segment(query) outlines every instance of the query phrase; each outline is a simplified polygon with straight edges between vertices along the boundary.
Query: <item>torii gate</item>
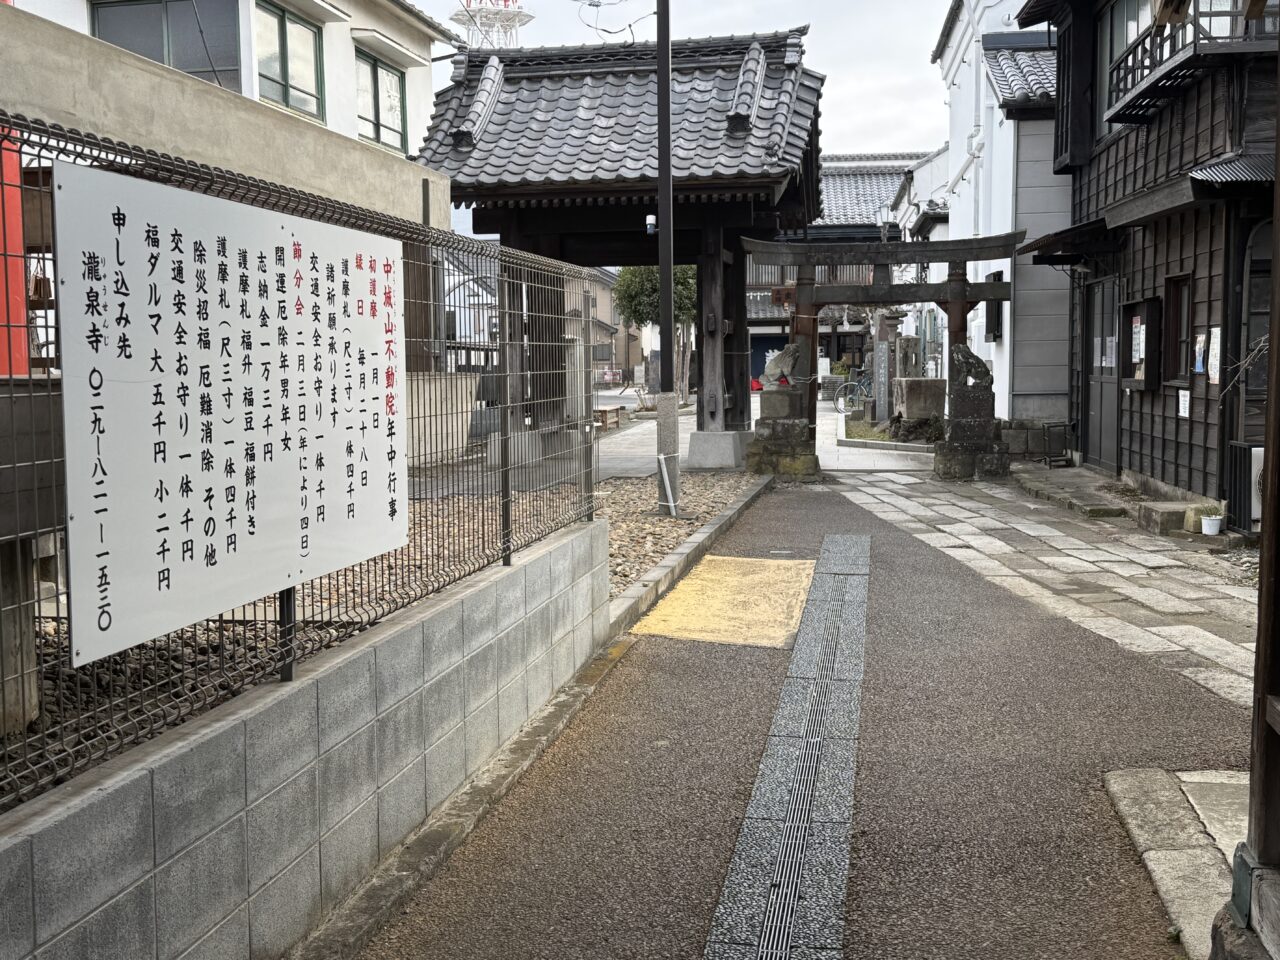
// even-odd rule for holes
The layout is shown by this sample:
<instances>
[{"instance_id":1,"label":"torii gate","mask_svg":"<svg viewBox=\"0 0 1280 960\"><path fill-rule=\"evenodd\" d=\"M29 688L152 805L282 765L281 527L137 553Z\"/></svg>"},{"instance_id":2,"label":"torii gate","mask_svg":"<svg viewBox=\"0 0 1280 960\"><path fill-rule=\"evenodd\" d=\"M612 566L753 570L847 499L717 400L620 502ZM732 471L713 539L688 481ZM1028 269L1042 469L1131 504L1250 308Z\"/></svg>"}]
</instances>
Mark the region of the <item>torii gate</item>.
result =
<instances>
[{"instance_id":1,"label":"torii gate","mask_svg":"<svg viewBox=\"0 0 1280 960\"><path fill-rule=\"evenodd\" d=\"M743 239L744 250L759 264L797 267L795 316L789 339L799 346L810 374L817 369L818 312L826 305L893 306L907 303L934 302L947 314L950 349L948 361L948 410L946 441L935 445L935 474L951 480L1008 473L1007 446L998 440L990 372L967 345L967 316L979 302L1011 300L1011 282L1003 281L970 282L967 273L968 262L1012 258L1026 231L995 236L933 242L823 243L810 242L784 243ZM809 425L806 450L796 449L797 437L781 440L789 432L769 427L757 429L755 461L762 467L794 462L796 457L809 457L816 469L814 434L816 428L818 385L811 379L804 388L803 409ZM869 265L873 267L871 284L816 284L817 266ZM934 283L895 283L892 276L893 266L948 263L947 280ZM762 406L762 420L769 419Z\"/></svg>"}]
</instances>

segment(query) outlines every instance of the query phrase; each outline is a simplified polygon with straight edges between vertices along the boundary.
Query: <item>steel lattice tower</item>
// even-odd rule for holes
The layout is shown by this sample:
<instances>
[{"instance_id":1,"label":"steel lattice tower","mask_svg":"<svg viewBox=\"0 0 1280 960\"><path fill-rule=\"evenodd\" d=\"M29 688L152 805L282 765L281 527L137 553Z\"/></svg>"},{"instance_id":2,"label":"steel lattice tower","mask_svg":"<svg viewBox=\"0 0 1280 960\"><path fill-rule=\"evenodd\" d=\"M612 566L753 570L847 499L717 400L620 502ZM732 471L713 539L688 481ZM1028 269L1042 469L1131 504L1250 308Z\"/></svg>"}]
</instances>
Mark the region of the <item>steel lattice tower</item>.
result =
<instances>
[{"instance_id":1,"label":"steel lattice tower","mask_svg":"<svg viewBox=\"0 0 1280 960\"><path fill-rule=\"evenodd\" d=\"M523 0L459 0L460 6L450 18L452 22L466 29L468 46L482 48L506 48L519 46L519 29L530 22L535 16L524 7Z\"/></svg>"}]
</instances>

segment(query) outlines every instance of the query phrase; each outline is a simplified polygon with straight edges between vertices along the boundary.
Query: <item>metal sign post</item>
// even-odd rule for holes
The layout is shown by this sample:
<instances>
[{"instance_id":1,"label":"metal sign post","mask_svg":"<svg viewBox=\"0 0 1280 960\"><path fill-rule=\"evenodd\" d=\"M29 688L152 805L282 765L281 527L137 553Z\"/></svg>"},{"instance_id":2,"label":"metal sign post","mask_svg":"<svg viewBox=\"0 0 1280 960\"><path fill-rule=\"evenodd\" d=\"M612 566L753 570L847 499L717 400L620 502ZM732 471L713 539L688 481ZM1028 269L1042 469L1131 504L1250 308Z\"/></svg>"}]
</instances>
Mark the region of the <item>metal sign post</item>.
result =
<instances>
[{"instance_id":1,"label":"metal sign post","mask_svg":"<svg viewBox=\"0 0 1280 960\"><path fill-rule=\"evenodd\" d=\"M657 42L658 76L658 231L660 295L659 300L659 322L661 343L660 368L660 392L657 399L658 435L659 511L674 517L679 514L680 489L679 478L679 412L674 383L674 359L675 353L673 288L674 268L673 183L671 148L671 87L672 83L670 13L670 0L657 0L658 37Z\"/></svg>"}]
</instances>

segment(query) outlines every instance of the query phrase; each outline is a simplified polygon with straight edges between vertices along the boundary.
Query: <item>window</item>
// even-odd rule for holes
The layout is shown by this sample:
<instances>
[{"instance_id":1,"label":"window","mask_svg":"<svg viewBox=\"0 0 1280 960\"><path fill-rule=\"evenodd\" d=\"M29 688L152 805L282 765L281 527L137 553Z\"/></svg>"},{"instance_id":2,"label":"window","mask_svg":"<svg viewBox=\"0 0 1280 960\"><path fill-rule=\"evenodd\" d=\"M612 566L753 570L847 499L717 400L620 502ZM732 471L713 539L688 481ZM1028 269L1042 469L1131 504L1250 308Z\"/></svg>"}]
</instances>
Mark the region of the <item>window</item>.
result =
<instances>
[{"instance_id":1,"label":"window","mask_svg":"<svg viewBox=\"0 0 1280 960\"><path fill-rule=\"evenodd\" d=\"M1003 339L1003 325L1005 310L1005 301L992 300L986 302L984 306L985 328L985 342L997 342ZM986 280L990 282L1003 282L1004 271L996 271L987 275Z\"/></svg>"},{"instance_id":2,"label":"window","mask_svg":"<svg viewBox=\"0 0 1280 960\"><path fill-rule=\"evenodd\" d=\"M323 119L322 48L319 28L274 5L258 2L255 12L255 42L257 50L259 89L261 98L285 105L300 112Z\"/></svg>"},{"instance_id":3,"label":"window","mask_svg":"<svg viewBox=\"0 0 1280 960\"><path fill-rule=\"evenodd\" d=\"M93 4L93 32L96 37L150 59L237 92L241 89L239 56L237 0L126 0L122 2L101 2Z\"/></svg>"},{"instance_id":4,"label":"window","mask_svg":"<svg viewBox=\"0 0 1280 960\"><path fill-rule=\"evenodd\" d=\"M1246 390L1250 394L1265 396L1267 390L1268 368L1268 350L1270 327L1272 245L1272 222L1266 221L1255 228L1249 243L1247 259L1248 269L1247 304L1245 338L1240 354L1251 361L1245 375Z\"/></svg>"},{"instance_id":5,"label":"window","mask_svg":"<svg viewBox=\"0 0 1280 960\"><path fill-rule=\"evenodd\" d=\"M358 129L361 137L404 151L406 141L404 107L404 74L367 54L358 51L356 56Z\"/></svg>"},{"instance_id":6,"label":"window","mask_svg":"<svg viewBox=\"0 0 1280 960\"><path fill-rule=\"evenodd\" d=\"M1151 0L1110 0L1099 13L1096 26L1094 101L1096 137L1101 138L1116 127L1103 119L1110 105L1110 68L1131 44L1137 40L1140 33L1151 25Z\"/></svg>"},{"instance_id":7,"label":"window","mask_svg":"<svg viewBox=\"0 0 1280 960\"><path fill-rule=\"evenodd\" d=\"M1188 381L1191 369L1192 320L1191 279L1187 275L1166 279L1165 289L1163 334L1165 347L1164 366L1164 377L1166 381Z\"/></svg>"}]
</instances>

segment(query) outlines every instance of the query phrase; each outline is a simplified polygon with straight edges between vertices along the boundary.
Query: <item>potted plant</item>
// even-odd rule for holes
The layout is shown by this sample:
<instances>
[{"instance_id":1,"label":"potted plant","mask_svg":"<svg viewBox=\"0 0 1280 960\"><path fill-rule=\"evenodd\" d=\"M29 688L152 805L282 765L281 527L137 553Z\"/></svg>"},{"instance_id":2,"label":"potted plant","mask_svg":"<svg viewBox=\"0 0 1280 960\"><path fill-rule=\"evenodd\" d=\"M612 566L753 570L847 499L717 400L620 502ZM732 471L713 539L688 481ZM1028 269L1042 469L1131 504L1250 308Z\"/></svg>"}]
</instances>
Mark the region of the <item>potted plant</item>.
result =
<instances>
[{"instance_id":1,"label":"potted plant","mask_svg":"<svg viewBox=\"0 0 1280 960\"><path fill-rule=\"evenodd\" d=\"M1203 507L1201 514L1201 527L1203 535L1216 535L1220 534L1223 517L1223 509L1221 505L1214 503Z\"/></svg>"}]
</instances>

